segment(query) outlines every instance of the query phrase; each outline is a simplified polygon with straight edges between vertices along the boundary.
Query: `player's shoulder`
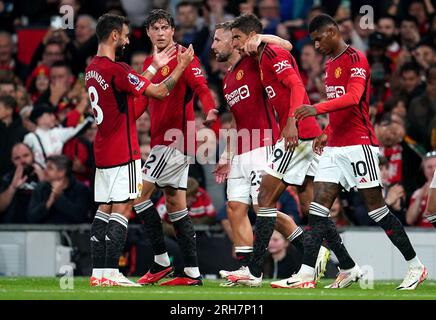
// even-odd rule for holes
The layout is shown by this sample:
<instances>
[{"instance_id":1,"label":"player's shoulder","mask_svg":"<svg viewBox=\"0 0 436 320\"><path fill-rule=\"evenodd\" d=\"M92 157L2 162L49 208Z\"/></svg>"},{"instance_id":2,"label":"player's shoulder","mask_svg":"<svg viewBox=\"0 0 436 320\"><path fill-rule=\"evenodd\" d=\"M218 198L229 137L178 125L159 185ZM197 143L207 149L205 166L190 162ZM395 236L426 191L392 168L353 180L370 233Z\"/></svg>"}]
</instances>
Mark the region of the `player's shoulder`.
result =
<instances>
[{"instance_id":1,"label":"player's shoulder","mask_svg":"<svg viewBox=\"0 0 436 320\"><path fill-rule=\"evenodd\" d=\"M348 47L345 51L343 56L348 60L350 64L363 63L367 63L367 59L365 54L359 50L356 49L350 46L348 46Z\"/></svg>"}]
</instances>

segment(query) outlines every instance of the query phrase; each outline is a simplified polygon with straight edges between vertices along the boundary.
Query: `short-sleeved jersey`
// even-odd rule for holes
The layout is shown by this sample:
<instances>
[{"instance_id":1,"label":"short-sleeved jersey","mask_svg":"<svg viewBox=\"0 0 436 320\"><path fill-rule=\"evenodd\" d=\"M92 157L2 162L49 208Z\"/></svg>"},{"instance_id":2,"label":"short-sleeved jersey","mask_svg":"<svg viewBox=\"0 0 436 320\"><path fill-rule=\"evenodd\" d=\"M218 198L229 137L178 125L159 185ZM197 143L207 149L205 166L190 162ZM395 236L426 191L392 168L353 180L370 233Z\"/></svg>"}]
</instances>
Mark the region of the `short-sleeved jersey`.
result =
<instances>
[{"instance_id":1,"label":"short-sleeved jersey","mask_svg":"<svg viewBox=\"0 0 436 320\"><path fill-rule=\"evenodd\" d=\"M259 63L261 72L261 79L266 92L274 107L278 115L279 119L280 129L283 130L286 125L290 108L290 98L291 92L289 88L285 86L282 82L285 78L296 74L301 79L296 61L290 52L276 45L267 44L262 52ZM314 117L307 117L306 119L297 122L298 132L300 139L313 139L321 134L321 129L318 123ZM311 104L306 92L305 93L303 104Z\"/></svg>"},{"instance_id":2,"label":"short-sleeved jersey","mask_svg":"<svg viewBox=\"0 0 436 320\"><path fill-rule=\"evenodd\" d=\"M250 151L256 148L271 145L273 145L278 138L279 134L278 126L273 109L264 92L260 77L260 70L257 61L251 57L243 57L238 63L228 70L223 80L223 92L229 109L234 116L238 132L243 135L242 130L247 130L250 134L250 145L244 145L241 138L238 142L238 154Z\"/></svg>"},{"instance_id":3,"label":"short-sleeved jersey","mask_svg":"<svg viewBox=\"0 0 436 320\"><path fill-rule=\"evenodd\" d=\"M198 58L194 57L193 61L189 64L176 84L167 97L161 100L153 98L149 98L148 108L151 121L150 133L151 137L151 147L158 145L168 145L172 144L173 140L168 141L164 134L172 132L169 136L171 136L178 131L182 132L186 138L185 141L185 149L187 143L195 143L195 141L186 141L195 138L195 130L193 135L187 135L188 128L188 121L191 121L190 129L194 130L195 126L193 124L195 120L193 104L196 88L202 86L207 86L207 82L202 71L200 62ZM176 57L166 65L159 69L152 79L151 83L159 83L165 80L173 71L176 67L178 63ZM143 70L146 70L151 64L153 59L150 55L145 61Z\"/></svg>"},{"instance_id":4,"label":"short-sleeved jersey","mask_svg":"<svg viewBox=\"0 0 436 320\"><path fill-rule=\"evenodd\" d=\"M98 128L94 144L94 150L96 167L101 168L105 168L124 165L133 160L140 159L140 154L136 126L134 107L134 97L142 94L150 84L148 80L135 72L131 67L126 64L115 62L106 57L95 56L91 61L85 72L85 82L94 115Z\"/></svg>"},{"instance_id":5,"label":"short-sleeved jersey","mask_svg":"<svg viewBox=\"0 0 436 320\"><path fill-rule=\"evenodd\" d=\"M371 145L377 146L378 142L375 136L373 128L369 119L370 79L370 69L368 61L363 53L350 47L348 47L345 51L338 56L327 61L326 66L326 70L325 87L328 100L335 99L347 93L347 89L350 84L354 82L358 82L365 86L364 92L358 104L329 113L329 123L330 129L327 144L329 146Z\"/></svg>"}]
</instances>

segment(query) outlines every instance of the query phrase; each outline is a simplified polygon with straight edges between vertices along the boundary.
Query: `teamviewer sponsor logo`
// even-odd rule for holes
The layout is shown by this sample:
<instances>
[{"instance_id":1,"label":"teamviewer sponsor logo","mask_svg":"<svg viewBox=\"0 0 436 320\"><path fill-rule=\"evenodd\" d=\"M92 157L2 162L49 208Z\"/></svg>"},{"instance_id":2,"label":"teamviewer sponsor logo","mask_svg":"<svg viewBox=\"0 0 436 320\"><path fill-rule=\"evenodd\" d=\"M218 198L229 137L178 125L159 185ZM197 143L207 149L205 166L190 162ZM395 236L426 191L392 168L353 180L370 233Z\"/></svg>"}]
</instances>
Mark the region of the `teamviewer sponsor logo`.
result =
<instances>
[{"instance_id":1,"label":"teamviewer sponsor logo","mask_svg":"<svg viewBox=\"0 0 436 320\"><path fill-rule=\"evenodd\" d=\"M225 95L226 100L228 105L231 107L240 101L245 99L249 97L250 95L249 89L247 85L244 85L230 93L230 94Z\"/></svg>"},{"instance_id":2,"label":"teamviewer sponsor logo","mask_svg":"<svg viewBox=\"0 0 436 320\"><path fill-rule=\"evenodd\" d=\"M327 99L334 99L339 97L345 94L346 93L345 90L344 86L326 86L326 89Z\"/></svg>"}]
</instances>

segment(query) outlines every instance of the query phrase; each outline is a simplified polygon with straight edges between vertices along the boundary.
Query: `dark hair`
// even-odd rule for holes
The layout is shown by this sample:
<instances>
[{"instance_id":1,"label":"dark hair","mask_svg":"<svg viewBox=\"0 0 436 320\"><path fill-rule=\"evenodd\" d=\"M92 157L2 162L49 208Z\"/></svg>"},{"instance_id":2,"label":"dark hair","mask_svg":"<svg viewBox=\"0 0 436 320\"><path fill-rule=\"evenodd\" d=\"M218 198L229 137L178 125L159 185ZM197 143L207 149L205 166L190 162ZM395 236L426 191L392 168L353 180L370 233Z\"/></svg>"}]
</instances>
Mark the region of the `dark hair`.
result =
<instances>
[{"instance_id":1,"label":"dark hair","mask_svg":"<svg viewBox=\"0 0 436 320\"><path fill-rule=\"evenodd\" d=\"M17 107L17 101L12 97L8 95L4 96L0 96L0 104L2 104L6 107L10 109L15 110Z\"/></svg>"},{"instance_id":2,"label":"dark hair","mask_svg":"<svg viewBox=\"0 0 436 320\"><path fill-rule=\"evenodd\" d=\"M0 78L0 85L13 85L15 90L17 89L17 85L15 81L12 79L8 77L3 77L5 78Z\"/></svg>"},{"instance_id":3,"label":"dark hair","mask_svg":"<svg viewBox=\"0 0 436 320\"><path fill-rule=\"evenodd\" d=\"M428 82L431 76L431 72L434 70L436 70L436 64L431 64L433 65L430 65L427 69L425 73L426 77L426 81Z\"/></svg>"},{"instance_id":4,"label":"dark hair","mask_svg":"<svg viewBox=\"0 0 436 320\"><path fill-rule=\"evenodd\" d=\"M309 33L313 32L318 31L327 26L334 26L338 29L339 29L338 25L334 19L330 16L326 14L321 14L312 19L312 20L309 25Z\"/></svg>"},{"instance_id":5,"label":"dark hair","mask_svg":"<svg viewBox=\"0 0 436 320\"><path fill-rule=\"evenodd\" d=\"M415 17L411 15L407 15L407 16L403 18L401 22L406 22L404 21L412 22L417 26L415 27L419 27L419 23L416 17Z\"/></svg>"},{"instance_id":6,"label":"dark hair","mask_svg":"<svg viewBox=\"0 0 436 320\"><path fill-rule=\"evenodd\" d=\"M160 20L163 20L167 22L173 28L175 28L175 24L174 19L170 13L162 9L153 9L147 17L145 23L145 28L147 29Z\"/></svg>"},{"instance_id":7,"label":"dark hair","mask_svg":"<svg viewBox=\"0 0 436 320\"><path fill-rule=\"evenodd\" d=\"M416 73L418 75L420 75L421 68L419 64L415 62L411 61L412 62L407 62L403 64L400 69L400 75L404 75L402 74L408 71L412 71Z\"/></svg>"},{"instance_id":8,"label":"dark hair","mask_svg":"<svg viewBox=\"0 0 436 320\"><path fill-rule=\"evenodd\" d=\"M177 10L181 7L186 6L191 6L195 8L196 6L196 4L194 2L190 1L183 1L179 2L176 6L176 10Z\"/></svg>"},{"instance_id":9,"label":"dark hair","mask_svg":"<svg viewBox=\"0 0 436 320\"><path fill-rule=\"evenodd\" d=\"M389 14L385 14L385 15L380 16L377 21L377 23L382 19L388 19L393 21L395 26L399 25L398 24L397 18L394 16Z\"/></svg>"},{"instance_id":10,"label":"dark hair","mask_svg":"<svg viewBox=\"0 0 436 320\"><path fill-rule=\"evenodd\" d=\"M224 22L216 24L215 29L216 30L220 29L224 29L226 31L230 31L232 27L233 21L227 21L225 22Z\"/></svg>"},{"instance_id":11,"label":"dark hair","mask_svg":"<svg viewBox=\"0 0 436 320\"><path fill-rule=\"evenodd\" d=\"M57 68L61 68L61 67L65 68L70 72L68 73L72 74L72 70L70 64L69 64L65 61L58 61L54 63L53 64L50 69Z\"/></svg>"},{"instance_id":12,"label":"dark hair","mask_svg":"<svg viewBox=\"0 0 436 320\"><path fill-rule=\"evenodd\" d=\"M253 14L246 14L236 17L231 25L231 29L236 28L243 32L243 33L247 35L251 32L255 32L259 34L262 33L263 28L262 24L258 18L258 17Z\"/></svg>"},{"instance_id":13,"label":"dark hair","mask_svg":"<svg viewBox=\"0 0 436 320\"><path fill-rule=\"evenodd\" d=\"M97 22L96 31L97 37L99 43L107 40L112 31L117 30L121 34L124 25L129 25L129 22L127 18L119 15L106 13L99 18Z\"/></svg>"},{"instance_id":14,"label":"dark hair","mask_svg":"<svg viewBox=\"0 0 436 320\"><path fill-rule=\"evenodd\" d=\"M71 176L72 174L72 162L67 156L63 155L55 155L47 157L46 162L51 162L60 170L65 170L66 174L66 176Z\"/></svg>"}]
</instances>

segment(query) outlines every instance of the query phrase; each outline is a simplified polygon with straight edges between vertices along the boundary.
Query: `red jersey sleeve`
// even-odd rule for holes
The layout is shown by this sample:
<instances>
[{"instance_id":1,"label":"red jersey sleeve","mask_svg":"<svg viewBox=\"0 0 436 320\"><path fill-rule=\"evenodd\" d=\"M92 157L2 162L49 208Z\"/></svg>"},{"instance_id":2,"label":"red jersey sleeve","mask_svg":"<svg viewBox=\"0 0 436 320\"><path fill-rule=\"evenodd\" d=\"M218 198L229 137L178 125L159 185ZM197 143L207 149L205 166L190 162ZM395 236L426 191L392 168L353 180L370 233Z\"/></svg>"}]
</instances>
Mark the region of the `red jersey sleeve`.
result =
<instances>
[{"instance_id":1,"label":"red jersey sleeve","mask_svg":"<svg viewBox=\"0 0 436 320\"><path fill-rule=\"evenodd\" d=\"M194 92L199 98L203 107L203 110L207 115L210 110L216 107L211 93L208 87L207 81L205 77L201 67L200 62L196 56L188 67L184 70L183 76L187 84Z\"/></svg>"},{"instance_id":2,"label":"red jersey sleeve","mask_svg":"<svg viewBox=\"0 0 436 320\"><path fill-rule=\"evenodd\" d=\"M290 53L290 52L280 48L274 47L274 50L268 46L264 48L266 49L265 56L267 57L266 62L268 66L276 76L278 80L284 84L290 91L290 101L289 116L293 118L295 109L303 104L306 96L306 91L301 78L294 68L295 62Z\"/></svg>"},{"instance_id":3,"label":"red jersey sleeve","mask_svg":"<svg viewBox=\"0 0 436 320\"><path fill-rule=\"evenodd\" d=\"M331 100L319 103L315 106L318 114L325 113L353 106L358 104L361 98L365 91L366 83L370 74L369 64L366 58L362 53L359 56L360 59L350 58L348 69L348 77L346 93L342 96Z\"/></svg>"},{"instance_id":4,"label":"red jersey sleeve","mask_svg":"<svg viewBox=\"0 0 436 320\"><path fill-rule=\"evenodd\" d=\"M127 92L136 96L141 96L146 89L151 83L151 82L144 77L135 72L132 68L125 64L119 63L119 69L116 74L114 81L115 87L119 90Z\"/></svg>"}]
</instances>

